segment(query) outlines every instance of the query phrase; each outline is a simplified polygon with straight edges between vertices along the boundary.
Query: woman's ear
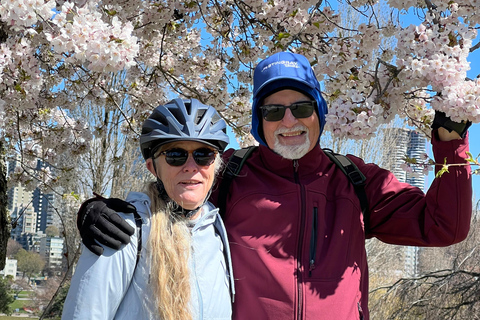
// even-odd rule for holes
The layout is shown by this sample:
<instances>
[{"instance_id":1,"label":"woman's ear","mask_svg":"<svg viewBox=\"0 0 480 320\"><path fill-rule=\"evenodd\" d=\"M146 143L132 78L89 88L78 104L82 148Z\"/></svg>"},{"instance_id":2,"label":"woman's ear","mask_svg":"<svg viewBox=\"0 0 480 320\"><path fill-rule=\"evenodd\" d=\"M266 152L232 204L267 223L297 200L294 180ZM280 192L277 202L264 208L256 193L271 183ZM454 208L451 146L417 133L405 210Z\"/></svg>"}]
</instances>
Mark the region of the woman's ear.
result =
<instances>
[{"instance_id":1,"label":"woman's ear","mask_svg":"<svg viewBox=\"0 0 480 320\"><path fill-rule=\"evenodd\" d=\"M152 158L148 158L146 161L146 165L148 170L156 177L157 177L157 174L156 174L153 162L154 160Z\"/></svg>"}]
</instances>

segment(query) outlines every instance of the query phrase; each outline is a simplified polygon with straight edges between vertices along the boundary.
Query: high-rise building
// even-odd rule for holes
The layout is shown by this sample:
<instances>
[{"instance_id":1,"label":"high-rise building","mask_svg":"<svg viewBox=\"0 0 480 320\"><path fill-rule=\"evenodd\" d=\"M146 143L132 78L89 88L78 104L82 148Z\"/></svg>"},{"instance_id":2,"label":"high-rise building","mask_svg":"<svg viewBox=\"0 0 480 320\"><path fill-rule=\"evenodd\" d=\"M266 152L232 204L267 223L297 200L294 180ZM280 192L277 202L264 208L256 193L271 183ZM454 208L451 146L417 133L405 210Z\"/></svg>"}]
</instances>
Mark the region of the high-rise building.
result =
<instances>
[{"instance_id":1,"label":"high-rise building","mask_svg":"<svg viewBox=\"0 0 480 320\"><path fill-rule=\"evenodd\" d=\"M64 239L59 237L46 236L41 239L40 244L40 254L44 257L47 264L47 269L53 272L62 272L63 257L63 253Z\"/></svg>"},{"instance_id":2,"label":"high-rise building","mask_svg":"<svg viewBox=\"0 0 480 320\"><path fill-rule=\"evenodd\" d=\"M425 189L425 177L418 169L413 173L405 171L401 166L404 162L405 156L409 158L414 158L421 162L423 156L426 152L426 138L424 134L410 129L402 128L390 128L385 130L385 146L390 146L390 149L385 152L384 167L392 172L399 181L408 183L423 190Z\"/></svg>"},{"instance_id":3,"label":"high-rise building","mask_svg":"<svg viewBox=\"0 0 480 320\"><path fill-rule=\"evenodd\" d=\"M44 257L47 264L47 268L54 268L50 271L62 271L63 253L63 239L58 237L48 237L45 232L47 227L55 225L59 229L61 229L59 224L56 225L55 220L56 213L54 208L55 202L55 197L53 193L49 194L42 192L38 187L33 191L28 191L19 184L8 190L8 207L13 225L11 232L11 237L21 244L25 250L39 253ZM17 161L10 161L8 164L8 171L11 175L19 163L18 158ZM38 160L36 169L38 170L46 166Z\"/></svg>"},{"instance_id":4,"label":"high-rise building","mask_svg":"<svg viewBox=\"0 0 480 320\"><path fill-rule=\"evenodd\" d=\"M414 130L403 128L390 128L385 130L385 139L384 144L387 148L384 159L384 167L392 172L399 181L408 183L423 190L425 189L425 177L422 173L420 168L415 168L415 172L410 172L406 171L402 168L402 164L405 163L405 157L417 159L417 161L421 162L424 154L426 153L426 140L425 135ZM396 270L401 272L406 276L416 276L418 272L419 247L396 247L402 252L397 252L395 256L400 259L403 263L398 262L399 266L403 264L403 270Z\"/></svg>"},{"instance_id":5,"label":"high-rise building","mask_svg":"<svg viewBox=\"0 0 480 320\"><path fill-rule=\"evenodd\" d=\"M54 225L54 216L55 218L54 203L55 198L53 193L47 194L43 193L38 187L33 192L33 199L32 203L34 210L37 214L36 227L37 231L45 232L46 228L49 226Z\"/></svg>"},{"instance_id":6,"label":"high-rise building","mask_svg":"<svg viewBox=\"0 0 480 320\"><path fill-rule=\"evenodd\" d=\"M45 193L38 188L33 191L28 191L19 184L16 185L8 190L8 209L10 213L12 221L17 221L16 227L13 229L11 234L12 238L17 239L21 233L26 233L45 232L47 227L56 224L55 213L54 209L55 197L54 193ZM10 161L8 164L8 171L10 174L14 171L16 166L20 164L18 160L16 161ZM46 165L39 161L37 163L37 170L39 170Z\"/></svg>"}]
</instances>

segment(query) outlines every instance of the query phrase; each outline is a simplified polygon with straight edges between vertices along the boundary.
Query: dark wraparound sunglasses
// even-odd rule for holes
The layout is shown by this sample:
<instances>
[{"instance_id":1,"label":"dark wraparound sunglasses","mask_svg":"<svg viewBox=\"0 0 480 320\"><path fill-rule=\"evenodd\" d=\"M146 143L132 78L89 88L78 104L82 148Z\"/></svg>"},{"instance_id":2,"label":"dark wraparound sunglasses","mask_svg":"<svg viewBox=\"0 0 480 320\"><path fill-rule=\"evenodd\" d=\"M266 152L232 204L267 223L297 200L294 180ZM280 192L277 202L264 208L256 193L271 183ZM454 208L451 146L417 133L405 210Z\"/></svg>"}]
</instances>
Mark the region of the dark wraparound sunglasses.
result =
<instances>
[{"instance_id":1,"label":"dark wraparound sunglasses","mask_svg":"<svg viewBox=\"0 0 480 320\"><path fill-rule=\"evenodd\" d=\"M172 166L181 166L185 164L188 158L189 153L191 153L196 164L200 166L208 166L212 164L215 160L216 155L218 151L208 148L200 148L192 151L188 151L181 148L174 148L159 153L159 155L165 155L166 163Z\"/></svg>"},{"instance_id":2,"label":"dark wraparound sunglasses","mask_svg":"<svg viewBox=\"0 0 480 320\"><path fill-rule=\"evenodd\" d=\"M295 118L309 118L313 113L315 107L316 109L316 101L303 101L297 102L292 104L288 106L272 104L273 105L265 105L260 107L262 114L263 118L267 121L278 121L282 120L285 114L286 108L290 109L292 113Z\"/></svg>"}]
</instances>

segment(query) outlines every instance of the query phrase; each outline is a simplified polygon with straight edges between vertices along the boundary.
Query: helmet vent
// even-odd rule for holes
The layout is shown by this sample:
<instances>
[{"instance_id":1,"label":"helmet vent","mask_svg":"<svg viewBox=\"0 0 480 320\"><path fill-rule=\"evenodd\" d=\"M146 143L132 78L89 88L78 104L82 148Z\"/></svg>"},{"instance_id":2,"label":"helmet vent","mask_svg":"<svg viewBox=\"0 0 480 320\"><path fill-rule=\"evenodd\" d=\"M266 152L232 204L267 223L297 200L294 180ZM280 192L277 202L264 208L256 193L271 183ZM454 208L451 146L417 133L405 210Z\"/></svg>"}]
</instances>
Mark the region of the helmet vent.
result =
<instances>
[{"instance_id":1,"label":"helmet vent","mask_svg":"<svg viewBox=\"0 0 480 320\"><path fill-rule=\"evenodd\" d=\"M211 124L215 124L216 123L220 120L221 120L221 117L217 114L216 114L212 116L211 120Z\"/></svg>"},{"instance_id":2,"label":"helmet vent","mask_svg":"<svg viewBox=\"0 0 480 320\"><path fill-rule=\"evenodd\" d=\"M195 124L199 124L201 121L207 110L205 109L201 110L198 110L194 121Z\"/></svg>"}]
</instances>

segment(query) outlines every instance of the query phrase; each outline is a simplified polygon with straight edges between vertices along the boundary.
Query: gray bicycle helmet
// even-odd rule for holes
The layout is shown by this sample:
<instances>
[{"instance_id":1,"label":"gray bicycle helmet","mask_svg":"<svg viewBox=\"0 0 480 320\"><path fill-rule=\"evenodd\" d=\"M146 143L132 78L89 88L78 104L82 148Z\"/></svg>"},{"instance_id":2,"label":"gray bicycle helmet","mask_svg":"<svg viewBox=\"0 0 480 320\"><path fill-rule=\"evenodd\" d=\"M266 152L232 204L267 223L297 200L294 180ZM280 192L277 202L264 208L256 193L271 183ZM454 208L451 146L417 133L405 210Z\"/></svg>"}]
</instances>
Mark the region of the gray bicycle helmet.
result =
<instances>
[{"instance_id":1,"label":"gray bicycle helmet","mask_svg":"<svg viewBox=\"0 0 480 320\"><path fill-rule=\"evenodd\" d=\"M214 107L205 105L195 99L174 99L164 105L158 106L144 123L142 127L142 132L140 138L140 146L144 158L147 159L153 156L153 152L161 145L174 141L196 141L208 144L222 152L224 151L229 142L229 138L226 132L226 123L219 115Z\"/></svg>"}]
</instances>

